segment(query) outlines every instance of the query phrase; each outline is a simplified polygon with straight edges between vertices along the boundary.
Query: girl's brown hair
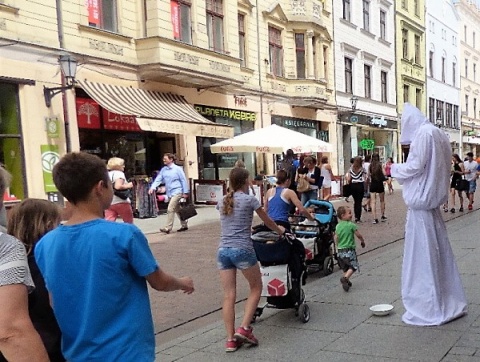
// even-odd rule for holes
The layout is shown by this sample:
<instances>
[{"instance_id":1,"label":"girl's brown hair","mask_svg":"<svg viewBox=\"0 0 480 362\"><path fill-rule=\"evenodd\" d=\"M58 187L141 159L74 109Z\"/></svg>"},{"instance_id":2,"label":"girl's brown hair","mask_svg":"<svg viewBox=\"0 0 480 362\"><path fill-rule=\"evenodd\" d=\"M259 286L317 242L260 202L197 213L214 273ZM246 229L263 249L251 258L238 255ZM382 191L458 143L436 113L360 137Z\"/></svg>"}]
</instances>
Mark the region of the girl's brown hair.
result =
<instances>
[{"instance_id":1,"label":"girl's brown hair","mask_svg":"<svg viewBox=\"0 0 480 362\"><path fill-rule=\"evenodd\" d=\"M361 157L360 156L356 156L353 161L352 168L354 172L357 172L361 170L363 166L362 165L363 161Z\"/></svg>"},{"instance_id":2,"label":"girl's brown hair","mask_svg":"<svg viewBox=\"0 0 480 362\"><path fill-rule=\"evenodd\" d=\"M371 176L373 180L379 181L383 181L384 179L383 169L381 164L379 155L378 153L374 153L371 159L371 163L369 167L370 169L369 171Z\"/></svg>"},{"instance_id":3,"label":"girl's brown hair","mask_svg":"<svg viewBox=\"0 0 480 362\"><path fill-rule=\"evenodd\" d=\"M224 198L223 203L223 215L229 215L233 212L234 202L233 197L235 192L241 189L246 183L249 177L249 173L246 169L242 168L233 168L230 173L229 178L229 184L230 190Z\"/></svg>"},{"instance_id":4,"label":"girl's brown hair","mask_svg":"<svg viewBox=\"0 0 480 362\"><path fill-rule=\"evenodd\" d=\"M42 237L49 231L57 227L61 220L61 212L59 206L47 200L30 198L23 201L12 209L10 213L7 230L8 234L12 235L24 243L28 254L32 251L34 246L38 241Z\"/></svg>"}]
</instances>

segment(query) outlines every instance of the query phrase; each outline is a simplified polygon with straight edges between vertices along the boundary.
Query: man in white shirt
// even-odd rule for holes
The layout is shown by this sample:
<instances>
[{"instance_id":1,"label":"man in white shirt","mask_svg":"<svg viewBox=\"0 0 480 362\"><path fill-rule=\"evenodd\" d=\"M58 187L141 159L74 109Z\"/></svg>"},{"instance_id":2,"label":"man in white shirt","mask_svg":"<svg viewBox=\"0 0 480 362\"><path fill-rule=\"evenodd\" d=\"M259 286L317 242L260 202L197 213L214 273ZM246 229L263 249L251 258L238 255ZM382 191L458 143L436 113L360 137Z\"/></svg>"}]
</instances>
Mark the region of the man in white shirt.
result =
<instances>
[{"instance_id":1,"label":"man in white shirt","mask_svg":"<svg viewBox=\"0 0 480 362\"><path fill-rule=\"evenodd\" d=\"M467 193L469 201L468 210L473 210L474 195L476 188L476 183L478 163L473 159L473 153L468 151L467 155L467 159L464 163L465 174L465 178L469 183L469 189Z\"/></svg>"}]
</instances>

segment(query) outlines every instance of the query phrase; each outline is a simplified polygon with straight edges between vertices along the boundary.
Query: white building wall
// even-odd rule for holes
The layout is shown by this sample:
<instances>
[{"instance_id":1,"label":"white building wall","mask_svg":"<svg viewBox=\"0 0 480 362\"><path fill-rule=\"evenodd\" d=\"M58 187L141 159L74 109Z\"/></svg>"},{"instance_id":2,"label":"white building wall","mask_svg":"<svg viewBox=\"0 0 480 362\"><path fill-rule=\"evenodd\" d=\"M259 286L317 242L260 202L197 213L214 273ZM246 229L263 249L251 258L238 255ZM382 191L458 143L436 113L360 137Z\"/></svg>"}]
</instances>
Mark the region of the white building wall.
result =
<instances>
[{"instance_id":1,"label":"white building wall","mask_svg":"<svg viewBox=\"0 0 480 362\"><path fill-rule=\"evenodd\" d=\"M427 117L434 120L438 124L440 121L435 110L433 115L430 114L429 99L431 98L455 105L460 107L460 78L461 60L459 46L460 42L458 33L460 24L460 19L455 8L450 0L426 0L426 49L427 79ZM462 152L457 148L460 143L460 129L447 126L445 129L450 138L456 152ZM442 79L442 58L445 57L445 83ZM433 53L433 58L432 67L429 60L431 50ZM441 122L443 127L445 127L445 115ZM455 64L455 80L453 73L453 64ZM460 119L460 113L457 118Z\"/></svg>"},{"instance_id":2,"label":"white building wall","mask_svg":"<svg viewBox=\"0 0 480 362\"><path fill-rule=\"evenodd\" d=\"M367 110L372 113L396 116L395 106L396 102L395 77L395 35L394 6L391 0L370 1L370 28L368 32L363 29L363 14L362 1L351 1L351 16L350 23L342 18L343 13L342 0L333 1L334 11L334 36L335 58L335 75L338 107L351 108L350 102L351 94L345 94L345 74L344 57L347 56L353 59L353 94L359 98L357 110ZM372 89L371 99L364 98L364 63L372 66ZM380 71L386 71L388 75L387 83L388 91L386 104L381 102ZM386 12L386 40L380 40L380 8Z\"/></svg>"}]
</instances>

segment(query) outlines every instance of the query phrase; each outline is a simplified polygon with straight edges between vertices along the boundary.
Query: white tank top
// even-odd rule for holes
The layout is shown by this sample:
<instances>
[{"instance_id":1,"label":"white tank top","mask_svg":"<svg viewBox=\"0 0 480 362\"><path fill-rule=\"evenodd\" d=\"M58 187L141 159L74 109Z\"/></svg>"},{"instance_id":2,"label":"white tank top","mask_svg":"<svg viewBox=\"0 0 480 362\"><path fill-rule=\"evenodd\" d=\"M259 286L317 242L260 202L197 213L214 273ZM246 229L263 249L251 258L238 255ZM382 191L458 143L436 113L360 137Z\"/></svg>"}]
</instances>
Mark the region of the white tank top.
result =
<instances>
[{"instance_id":1,"label":"white tank top","mask_svg":"<svg viewBox=\"0 0 480 362\"><path fill-rule=\"evenodd\" d=\"M331 185L331 177L330 172L326 169L325 164L321 166L321 176L323 176L323 184L321 184L325 187L330 187Z\"/></svg>"}]
</instances>

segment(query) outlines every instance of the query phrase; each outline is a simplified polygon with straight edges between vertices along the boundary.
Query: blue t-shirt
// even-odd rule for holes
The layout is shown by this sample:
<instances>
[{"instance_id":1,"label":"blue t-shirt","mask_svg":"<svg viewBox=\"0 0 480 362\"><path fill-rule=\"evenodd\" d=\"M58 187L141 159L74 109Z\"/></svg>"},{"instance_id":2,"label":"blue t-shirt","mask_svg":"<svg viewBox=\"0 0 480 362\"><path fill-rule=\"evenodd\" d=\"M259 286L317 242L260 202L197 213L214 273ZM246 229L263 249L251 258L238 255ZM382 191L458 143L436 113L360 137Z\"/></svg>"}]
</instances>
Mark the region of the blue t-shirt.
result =
<instances>
[{"instance_id":1,"label":"blue t-shirt","mask_svg":"<svg viewBox=\"0 0 480 362\"><path fill-rule=\"evenodd\" d=\"M110 222L102 219L98 219L70 226L61 226L46 234L35 247L35 257L53 301L53 309L62 333L62 352L68 361L155 361L155 344L153 323L146 281L144 277L156 271L158 267L145 237L137 227L131 224Z\"/></svg>"},{"instance_id":2,"label":"blue t-shirt","mask_svg":"<svg viewBox=\"0 0 480 362\"><path fill-rule=\"evenodd\" d=\"M255 196L246 194L240 191L234 193L233 199L234 203L233 212L229 215L223 215L223 200L215 207L220 211L221 229L221 239L219 247L232 247L245 249L253 251L253 245L251 239L251 230L254 211L262 206Z\"/></svg>"}]
</instances>

